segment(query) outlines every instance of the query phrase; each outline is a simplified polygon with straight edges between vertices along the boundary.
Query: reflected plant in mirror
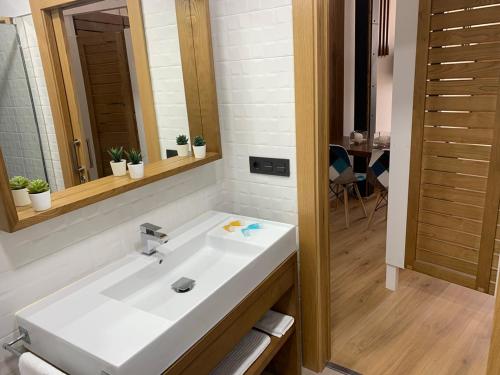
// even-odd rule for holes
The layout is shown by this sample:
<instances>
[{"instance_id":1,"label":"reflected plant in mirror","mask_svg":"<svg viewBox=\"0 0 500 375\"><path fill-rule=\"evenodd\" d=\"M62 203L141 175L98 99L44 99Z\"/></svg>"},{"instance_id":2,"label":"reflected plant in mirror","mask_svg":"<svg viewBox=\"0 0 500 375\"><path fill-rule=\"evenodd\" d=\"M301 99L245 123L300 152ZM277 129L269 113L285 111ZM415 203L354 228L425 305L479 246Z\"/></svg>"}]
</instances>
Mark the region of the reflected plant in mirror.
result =
<instances>
[{"instance_id":1,"label":"reflected plant in mirror","mask_svg":"<svg viewBox=\"0 0 500 375\"><path fill-rule=\"evenodd\" d=\"M128 166L129 171L131 179L139 179L144 177L144 165L142 160L142 156L140 151L133 149L129 152L125 151L126 156L129 161Z\"/></svg>"},{"instance_id":2,"label":"reflected plant in mirror","mask_svg":"<svg viewBox=\"0 0 500 375\"><path fill-rule=\"evenodd\" d=\"M123 155L124 151L122 146L118 147L112 147L106 151L111 158L110 164L111 166L112 172L114 176L124 176L126 173L126 161L127 160L123 159Z\"/></svg>"},{"instance_id":3,"label":"reflected plant in mirror","mask_svg":"<svg viewBox=\"0 0 500 375\"><path fill-rule=\"evenodd\" d=\"M41 179L37 179L30 181L27 187L32 206L35 211L44 211L51 208L51 200L50 189L49 184L45 181Z\"/></svg>"},{"instance_id":4,"label":"reflected plant in mirror","mask_svg":"<svg viewBox=\"0 0 500 375\"><path fill-rule=\"evenodd\" d=\"M30 201L27 188L29 181L26 177L20 176L15 176L9 180L10 189L11 189L15 205L18 207L26 206L30 204Z\"/></svg>"},{"instance_id":5,"label":"reflected plant in mirror","mask_svg":"<svg viewBox=\"0 0 500 375\"><path fill-rule=\"evenodd\" d=\"M178 156L179 156L183 157L188 156L189 150L188 140L188 136L182 134L177 136L176 140Z\"/></svg>"},{"instance_id":6,"label":"reflected plant in mirror","mask_svg":"<svg viewBox=\"0 0 500 375\"><path fill-rule=\"evenodd\" d=\"M193 150L195 158L200 159L205 158L206 154L206 142L202 135L197 135L193 140Z\"/></svg>"}]
</instances>

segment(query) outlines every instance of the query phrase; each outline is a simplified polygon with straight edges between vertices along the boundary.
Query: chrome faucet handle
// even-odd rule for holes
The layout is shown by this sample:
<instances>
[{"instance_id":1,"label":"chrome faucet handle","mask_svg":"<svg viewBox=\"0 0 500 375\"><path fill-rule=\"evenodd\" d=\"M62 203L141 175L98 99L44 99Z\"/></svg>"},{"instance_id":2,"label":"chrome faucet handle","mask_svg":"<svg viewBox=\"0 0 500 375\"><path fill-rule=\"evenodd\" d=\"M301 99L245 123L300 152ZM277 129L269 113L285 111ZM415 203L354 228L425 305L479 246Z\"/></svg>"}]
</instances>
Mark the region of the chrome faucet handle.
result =
<instances>
[{"instance_id":1,"label":"chrome faucet handle","mask_svg":"<svg viewBox=\"0 0 500 375\"><path fill-rule=\"evenodd\" d=\"M141 237L143 241L144 245L144 249L143 249L142 253L149 256L155 253L158 246L168 242L169 238L167 234L159 231L161 227L149 223L145 223L140 225Z\"/></svg>"},{"instance_id":2,"label":"chrome faucet handle","mask_svg":"<svg viewBox=\"0 0 500 375\"><path fill-rule=\"evenodd\" d=\"M164 234L158 231L161 229L163 229L162 228L156 225L149 223L144 223L140 225L140 231L145 234L148 234L153 236L160 237L159 233L160 234Z\"/></svg>"}]
</instances>

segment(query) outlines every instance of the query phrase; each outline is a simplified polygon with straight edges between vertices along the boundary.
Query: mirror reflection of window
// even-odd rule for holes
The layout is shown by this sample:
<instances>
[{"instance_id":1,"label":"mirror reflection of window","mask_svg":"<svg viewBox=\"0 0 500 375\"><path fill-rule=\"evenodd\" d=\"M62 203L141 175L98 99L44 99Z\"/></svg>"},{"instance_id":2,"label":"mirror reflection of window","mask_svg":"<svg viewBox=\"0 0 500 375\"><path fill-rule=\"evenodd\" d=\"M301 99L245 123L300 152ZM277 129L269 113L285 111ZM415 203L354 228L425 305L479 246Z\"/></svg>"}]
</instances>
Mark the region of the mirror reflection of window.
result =
<instances>
[{"instance_id":1,"label":"mirror reflection of window","mask_svg":"<svg viewBox=\"0 0 500 375\"><path fill-rule=\"evenodd\" d=\"M25 59L20 45L16 24L0 24L0 83L0 143L9 178L16 176L24 176L30 179L40 178L48 179L43 156L41 136L39 132L33 99L30 89Z\"/></svg>"}]
</instances>

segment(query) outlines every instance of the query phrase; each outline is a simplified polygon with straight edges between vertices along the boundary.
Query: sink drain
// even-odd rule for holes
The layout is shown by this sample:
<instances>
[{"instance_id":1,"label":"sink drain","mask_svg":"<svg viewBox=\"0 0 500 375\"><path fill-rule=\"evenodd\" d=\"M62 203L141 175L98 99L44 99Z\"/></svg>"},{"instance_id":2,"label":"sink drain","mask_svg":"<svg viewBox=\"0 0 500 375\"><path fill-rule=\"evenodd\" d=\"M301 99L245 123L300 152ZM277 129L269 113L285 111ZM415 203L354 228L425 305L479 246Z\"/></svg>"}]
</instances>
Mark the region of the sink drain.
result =
<instances>
[{"instance_id":1,"label":"sink drain","mask_svg":"<svg viewBox=\"0 0 500 375\"><path fill-rule=\"evenodd\" d=\"M185 277L181 278L171 285L171 288L177 293L185 293L190 291L194 288L195 284L195 280L190 279Z\"/></svg>"}]
</instances>

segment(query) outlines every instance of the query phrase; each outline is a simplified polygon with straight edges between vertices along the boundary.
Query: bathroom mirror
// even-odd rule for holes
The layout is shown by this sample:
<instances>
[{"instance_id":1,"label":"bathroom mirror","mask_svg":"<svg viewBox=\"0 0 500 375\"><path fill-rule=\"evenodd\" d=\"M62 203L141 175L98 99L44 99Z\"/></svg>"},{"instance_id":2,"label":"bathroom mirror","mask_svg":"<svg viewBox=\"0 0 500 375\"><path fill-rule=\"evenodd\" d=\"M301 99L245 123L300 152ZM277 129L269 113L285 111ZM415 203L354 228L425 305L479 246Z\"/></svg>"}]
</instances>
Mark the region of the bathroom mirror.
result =
<instances>
[{"instance_id":1,"label":"bathroom mirror","mask_svg":"<svg viewBox=\"0 0 500 375\"><path fill-rule=\"evenodd\" d=\"M83 206L220 158L220 142L217 104L213 66L208 0L102 0L98 1L76 0L30 0L31 14L8 20L9 24L0 24L2 32L11 39L0 48L1 119L0 124L0 180L5 216L0 222L2 230L14 231ZM52 194L50 209L36 212L32 205L15 206L7 180L16 175L47 180ZM141 152L144 177L135 178L129 165L130 174L119 176L109 152L110 148L122 148L128 152L135 150ZM181 155L175 139L180 135L186 135L189 150L192 137L201 136L206 140L206 156L202 158Z\"/></svg>"}]
</instances>

